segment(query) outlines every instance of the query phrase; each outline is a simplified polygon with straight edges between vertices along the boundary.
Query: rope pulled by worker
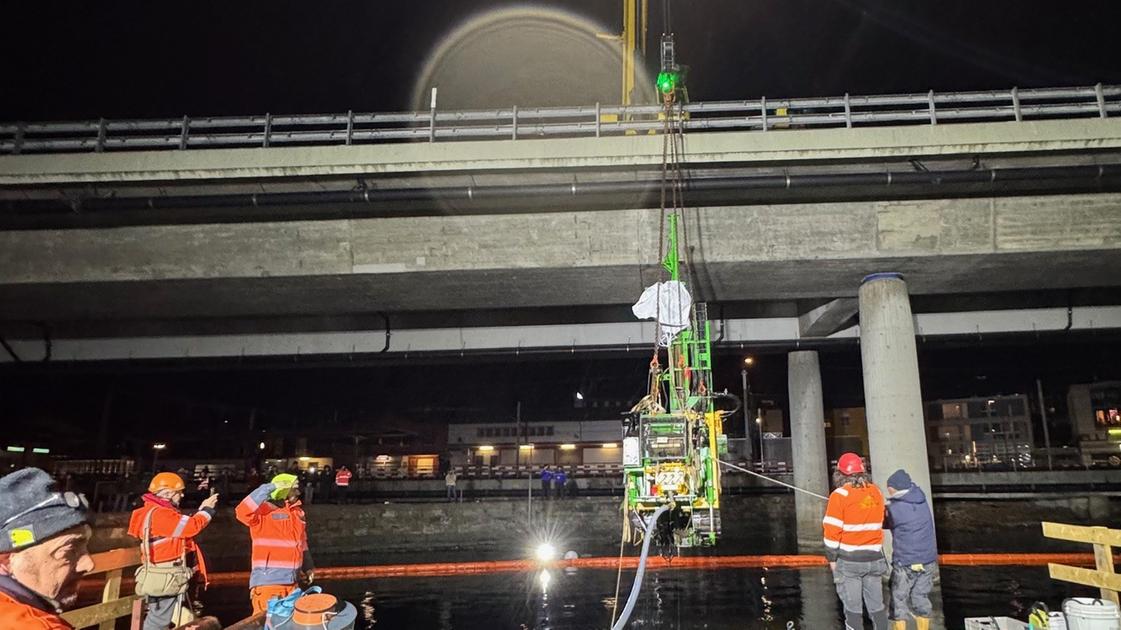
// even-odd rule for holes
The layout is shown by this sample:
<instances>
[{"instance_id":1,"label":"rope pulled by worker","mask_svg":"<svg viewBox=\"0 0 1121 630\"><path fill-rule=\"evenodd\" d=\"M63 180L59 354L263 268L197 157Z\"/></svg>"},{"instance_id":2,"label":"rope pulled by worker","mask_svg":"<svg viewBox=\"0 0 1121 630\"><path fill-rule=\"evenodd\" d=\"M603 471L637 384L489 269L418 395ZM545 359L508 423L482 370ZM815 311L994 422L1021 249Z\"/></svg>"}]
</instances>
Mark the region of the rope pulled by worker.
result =
<instances>
[{"instance_id":1,"label":"rope pulled by worker","mask_svg":"<svg viewBox=\"0 0 1121 630\"><path fill-rule=\"evenodd\" d=\"M728 467L748 474L764 480L816 498L821 500L828 501L828 497L808 490L803 489L793 485L763 474L758 473L742 467L717 459L718 463Z\"/></svg>"}]
</instances>

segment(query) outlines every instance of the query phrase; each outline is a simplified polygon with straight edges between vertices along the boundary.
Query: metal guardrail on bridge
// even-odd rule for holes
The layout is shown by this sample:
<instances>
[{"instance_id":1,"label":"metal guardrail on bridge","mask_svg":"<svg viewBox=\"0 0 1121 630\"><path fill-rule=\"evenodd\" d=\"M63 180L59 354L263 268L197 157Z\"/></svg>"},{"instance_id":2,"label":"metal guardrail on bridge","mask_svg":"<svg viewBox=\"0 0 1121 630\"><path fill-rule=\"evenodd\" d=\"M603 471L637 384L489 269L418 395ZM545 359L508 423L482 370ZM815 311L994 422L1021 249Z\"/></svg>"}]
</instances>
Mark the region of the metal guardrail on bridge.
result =
<instances>
[{"instance_id":1,"label":"metal guardrail on bridge","mask_svg":"<svg viewBox=\"0 0 1121 630\"><path fill-rule=\"evenodd\" d=\"M0 124L0 154L135 150L178 150L213 148L367 144L387 142L605 136L658 132L664 128L661 105L605 106L598 104L588 106L507 108L491 110L360 113L234 116L139 120L94 120L90 121ZM767 131L780 129L846 127L1092 117L1106 118L1121 113L1121 85L1061 88L856 96L704 102L677 105L676 112L683 128L690 131Z\"/></svg>"}]
</instances>

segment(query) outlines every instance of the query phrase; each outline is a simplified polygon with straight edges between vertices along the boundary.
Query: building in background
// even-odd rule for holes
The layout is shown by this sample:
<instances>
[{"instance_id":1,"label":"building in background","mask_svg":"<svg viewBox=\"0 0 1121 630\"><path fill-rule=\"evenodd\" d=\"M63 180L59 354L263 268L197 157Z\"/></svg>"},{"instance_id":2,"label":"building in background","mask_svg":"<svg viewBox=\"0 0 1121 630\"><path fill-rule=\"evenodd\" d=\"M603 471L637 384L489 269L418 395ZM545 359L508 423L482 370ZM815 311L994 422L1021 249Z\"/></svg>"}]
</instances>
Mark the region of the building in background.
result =
<instances>
[{"instance_id":1,"label":"building in background","mask_svg":"<svg viewBox=\"0 0 1121 630\"><path fill-rule=\"evenodd\" d=\"M853 452L865 456L869 454L867 425L864 407L847 407L829 410L826 414L825 424L826 442L826 448L830 461L835 461L842 454L846 452Z\"/></svg>"},{"instance_id":2,"label":"building in background","mask_svg":"<svg viewBox=\"0 0 1121 630\"><path fill-rule=\"evenodd\" d=\"M932 468L946 470L969 468L1004 467L1011 469L1032 465L1032 452L1034 444L1030 407L1026 395L1015 394L997 396L936 400L925 403L928 450Z\"/></svg>"},{"instance_id":3,"label":"building in background","mask_svg":"<svg viewBox=\"0 0 1121 630\"><path fill-rule=\"evenodd\" d=\"M448 449L451 464L457 466L523 466L607 464L622 464L621 440L622 422L617 420L576 421L505 423L477 423L453 424L448 427Z\"/></svg>"},{"instance_id":4,"label":"building in background","mask_svg":"<svg viewBox=\"0 0 1121 630\"><path fill-rule=\"evenodd\" d=\"M1073 427L1073 432L1078 442L1081 452L1083 465L1100 465L1121 466L1121 380L1088 384L1074 384L1068 390L1067 405Z\"/></svg>"}]
</instances>

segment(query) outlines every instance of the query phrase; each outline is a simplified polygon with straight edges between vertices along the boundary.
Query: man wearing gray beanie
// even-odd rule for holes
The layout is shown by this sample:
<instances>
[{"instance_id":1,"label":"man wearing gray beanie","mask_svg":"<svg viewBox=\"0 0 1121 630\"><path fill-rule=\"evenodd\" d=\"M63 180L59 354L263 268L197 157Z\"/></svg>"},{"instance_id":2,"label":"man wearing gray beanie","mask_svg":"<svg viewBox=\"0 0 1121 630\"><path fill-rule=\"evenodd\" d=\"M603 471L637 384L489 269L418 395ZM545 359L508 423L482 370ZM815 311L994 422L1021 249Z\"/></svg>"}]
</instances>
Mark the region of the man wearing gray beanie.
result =
<instances>
[{"instance_id":1,"label":"man wearing gray beanie","mask_svg":"<svg viewBox=\"0 0 1121 630\"><path fill-rule=\"evenodd\" d=\"M0 629L72 630L72 626L62 619L61 612L76 602L80 578L94 568L87 546L92 532L89 523L88 504L83 496L69 492L59 492L53 479L44 471L34 468L24 468L0 478Z\"/></svg>"}]
</instances>

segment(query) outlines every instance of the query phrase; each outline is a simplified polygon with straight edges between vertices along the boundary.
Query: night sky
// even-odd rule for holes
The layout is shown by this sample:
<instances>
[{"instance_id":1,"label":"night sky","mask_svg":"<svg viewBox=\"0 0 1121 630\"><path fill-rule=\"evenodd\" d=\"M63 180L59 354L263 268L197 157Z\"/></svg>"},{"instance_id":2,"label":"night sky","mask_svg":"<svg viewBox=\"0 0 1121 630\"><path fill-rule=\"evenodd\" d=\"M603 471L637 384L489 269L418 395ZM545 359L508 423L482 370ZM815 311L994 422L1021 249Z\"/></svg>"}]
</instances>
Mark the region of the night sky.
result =
<instances>
[{"instance_id":1,"label":"night sky","mask_svg":"<svg viewBox=\"0 0 1121 630\"><path fill-rule=\"evenodd\" d=\"M414 2L214 2L192 3L130 2L94 3L50 2L7 3L3 11L6 26L0 44L3 83L0 120L200 116L204 115L398 110L411 108L410 88L426 57L455 26L479 12L497 7L526 6L524 2L458 0ZM1105 0L1074 3L955 0L916 2L856 0L675 0L671 10L680 62L689 66L691 100L910 92L1121 83L1121 2ZM602 0L538 3L587 17L613 32L619 28L621 2ZM651 1L651 51L662 29L662 2Z\"/></svg>"},{"instance_id":2,"label":"night sky","mask_svg":"<svg viewBox=\"0 0 1121 630\"><path fill-rule=\"evenodd\" d=\"M0 423L8 437L68 446L78 452L90 448L108 393L113 395L111 442L127 453L152 439L182 442L187 437L201 450L216 436L229 437L244 429L254 409L257 429L294 434L322 432L383 431L443 425L450 422L512 421L520 400L524 420L612 420L643 395L649 353L634 352L628 356L510 357L443 359L438 361L367 358L349 366L280 358L258 364L177 363L173 364L54 365L34 364L0 368ZM1071 439L1066 419L1066 391L1069 384L1121 379L1121 344L1115 336L1090 333L919 342L919 358L924 400L1023 393L1034 399L1035 378L1042 380L1054 423L1051 436L1057 445ZM741 360L749 354L757 360L750 372L751 388L763 407L787 408L786 351L768 348L722 348L716 358L715 385L739 396ZM820 349L825 409L863 405L860 348L853 342ZM576 407L575 392L585 395L586 405ZM739 425L733 422L728 431L735 438Z\"/></svg>"},{"instance_id":3,"label":"night sky","mask_svg":"<svg viewBox=\"0 0 1121 630\"><path fill-rule=\"evenodd\" d=\"M399 110L412 108L410 89L427 56L456 25L485 9L526 3L459 0L440 2L95 3L25 2L5 5L0 52L0 120L34 120ZM678 0L672 10L680 62L689 65L691 100L966 90L1121 83L1121 3L1111 0L1074 3L956 0L921 2L842 0ZM76 367L29 365L0 368L0 425L10 437L87 443L109 392L115 392L113 442L193 431L220 432L256 408L264 425L293 429L332 418L390 425L404 417L432 422L512 417L515 402L523 400L528 420L562 413L584 417L616 417L616 407L574 409L572 393L583 390L591 400L632 402L644 392L646 355L621 358L577 357L564 360L493 360L335 367L290 365L210 367L192 363L161 369L133 365ZM1041 376L1058 401L1069 383L1120 377L1117 341L1073 335L1049 340L1022 338L1013 345L988 340L968 340L964 346L919 345L925 398L1024 392ZM827 407L861 404L859 350L851 345L828 350L822 360ZM752 375L755 390L782 407L786 398L785 355L763 353ZM621 3L603 0L548 3L617 30ZM718 360L717 386L739 392L739 362L747 351L725 350ZM661 2L651 2L651 50L662 28Z\"/></svg>"}]
</instances>

